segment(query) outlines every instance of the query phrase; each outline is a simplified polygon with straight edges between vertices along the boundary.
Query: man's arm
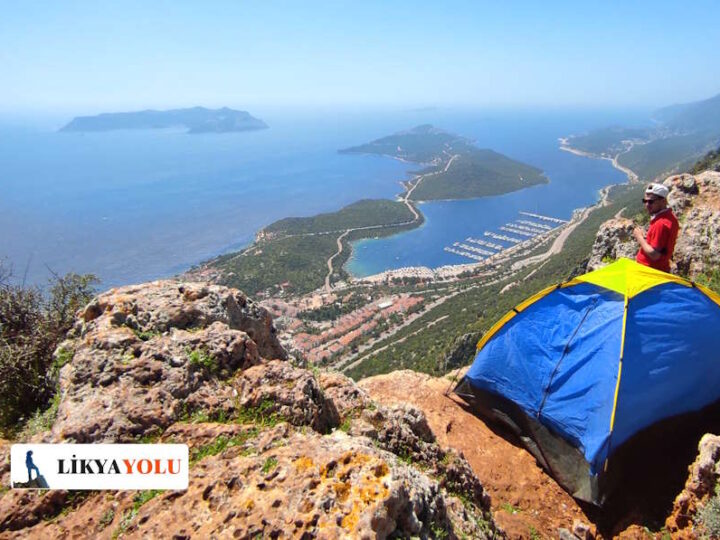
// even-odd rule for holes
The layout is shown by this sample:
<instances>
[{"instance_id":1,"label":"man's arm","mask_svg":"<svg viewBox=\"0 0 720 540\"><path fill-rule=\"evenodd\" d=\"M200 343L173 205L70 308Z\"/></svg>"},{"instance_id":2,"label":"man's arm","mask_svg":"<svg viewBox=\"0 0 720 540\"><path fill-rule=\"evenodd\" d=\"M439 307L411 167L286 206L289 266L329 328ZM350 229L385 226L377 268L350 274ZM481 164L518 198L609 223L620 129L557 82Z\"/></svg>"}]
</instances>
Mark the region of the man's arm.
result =
<instances>
[{"instance_id":1,"label":"man's arm","mask_svg":"<svg viewBox=\"0 0 720 540\"><path fill-rule=\"evenodd\" d=\"M644 237L643 229L635 227L633 234L640 247L648 258L653 261L657 261L661 258L664 248L660 247L657 249L650 244ZM666 245L669 231L666 227L663 227L657 239L659 246L662 246Z\"/></svg>"}]
</instances>

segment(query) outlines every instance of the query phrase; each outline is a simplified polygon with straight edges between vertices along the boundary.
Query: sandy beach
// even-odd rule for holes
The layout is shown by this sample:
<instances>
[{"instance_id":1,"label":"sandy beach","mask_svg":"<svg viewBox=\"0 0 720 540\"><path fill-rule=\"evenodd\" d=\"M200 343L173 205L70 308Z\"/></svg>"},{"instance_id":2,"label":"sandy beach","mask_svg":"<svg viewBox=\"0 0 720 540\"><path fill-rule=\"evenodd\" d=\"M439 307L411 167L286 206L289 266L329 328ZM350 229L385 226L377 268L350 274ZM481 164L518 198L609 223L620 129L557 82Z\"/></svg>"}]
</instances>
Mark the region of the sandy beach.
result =
<instances>
[{"instance_id":1,"label":"sandy beach","mask_svg":"<svg viewBox=\"0 0 720 540\"><path fill-rule=\"evenodd\" d=\"M560 148L562 150L582 157L586 157L596 159L602 159L610 161L613 167L622 172L627 176L630 183L634 183L638 181L638 177L636 173L630 169L618 163L619 156L628 152L634 147L635 142L630 140L622 141L628 147L622 152L620 152L613 157L609 157L583 151L569 146L569 138L559 138Z\"/></svg>"}]
</instances>

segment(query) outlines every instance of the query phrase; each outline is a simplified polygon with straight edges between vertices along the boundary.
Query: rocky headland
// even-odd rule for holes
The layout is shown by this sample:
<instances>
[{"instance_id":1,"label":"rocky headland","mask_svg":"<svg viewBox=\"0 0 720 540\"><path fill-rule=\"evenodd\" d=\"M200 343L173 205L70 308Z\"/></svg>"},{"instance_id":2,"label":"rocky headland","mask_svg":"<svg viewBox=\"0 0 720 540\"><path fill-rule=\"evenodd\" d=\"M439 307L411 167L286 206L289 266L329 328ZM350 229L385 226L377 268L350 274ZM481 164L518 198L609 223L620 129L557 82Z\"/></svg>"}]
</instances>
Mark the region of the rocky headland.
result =
<instances>
[{"instance_id":1,"label":"rocky headland","mask_svg":"<svg viewBox=\"0 0 720 540\"><path fill-rule=\"evenodd\" d=\"M680 229L672 263L674 272L694 278L710 269L720 267L720 172L706 171L696 175L682 174L668 177L663 183L671 188L667 201L680 222ZM632 231L636 224L631 218L618 217L604 223L597 234L587 266L587 271L600 268L610 261L622 257L634 259L638 248L632 236Z\"/></svg>"},{"instance_id":2,"label":"rocky headland","mask_svg":"<svg viewBox=\"0 0 720 540\"><path fill-rule=\"evenodd\" d=\"M325 538L499 538L556 537L572 539L614 536L644 538L636 525L604 529L602 518L567 495L512 438L486 425L447 392L452 380L403 371L355 382L339 373L311 371L290 363L278 341L270 315L238 290L215 285L161 281L114 289L98 296L77 314L75 325L55 355L67 359L58 379L58 412L50 430L32 435L25 442L180 442L190 446L191 465L188 491L126 491L86 492L6 490L0 494L0 537L138 538L142 537ZM688 539L697 531L695 517L713 495L720 476L720 451L716 436L704 437L685 489L678 497L665 529ZM0 443L2 484L9 485L9 441Z\"/></svg>"},{"instance_id":3,"label":"rocky headland","mask_svg":"<svg viewBox=\"0 0 720 540\"><path fill-rule=\"evenodd\" d=\"M97 538L138 537L329 538L446 537L486 538L502 536L491 515L489 496L461 453L440 446L422 411L407 405L382 406L347 377L329 373L318 374L290 364L276 338L270 315L238 291L220 286L162 281L112 290L97 297L79 313L74 327L55 354L66 359L58 384L59 406L51 430L31 436L31 442L187 442L191 452L190 489L178 492L81 492L6 490L0 496L0 535L4 537L74 537ZM9 485L9 443L1 445L3 485Z\"/></svg>"}]
</instances>

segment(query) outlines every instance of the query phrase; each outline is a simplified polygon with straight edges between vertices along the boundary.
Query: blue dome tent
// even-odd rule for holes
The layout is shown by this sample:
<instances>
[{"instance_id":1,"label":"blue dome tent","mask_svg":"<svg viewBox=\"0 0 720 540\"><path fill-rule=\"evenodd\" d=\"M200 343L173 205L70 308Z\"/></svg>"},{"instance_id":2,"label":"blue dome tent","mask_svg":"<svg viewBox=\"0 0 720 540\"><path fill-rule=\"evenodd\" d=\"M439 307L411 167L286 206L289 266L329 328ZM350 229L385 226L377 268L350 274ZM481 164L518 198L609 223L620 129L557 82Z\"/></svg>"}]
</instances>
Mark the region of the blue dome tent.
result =
<instances>
[{"instance_id":1,"label":"blue dome tent","mask_svg":"<svg viewBox=\"0 0 720 540\"><path fill-rule=\"evenodd\" d=\"M685 279L622 259L606 267L540 291L505 315L480 340L474 362L454 391L482 413L511 427L542 465L576 498L598 504L604 502L613 456L621 446L643 430L663 420L703 409L720 401L720 297L708 289Z\"/></svg>"}]
</instances>

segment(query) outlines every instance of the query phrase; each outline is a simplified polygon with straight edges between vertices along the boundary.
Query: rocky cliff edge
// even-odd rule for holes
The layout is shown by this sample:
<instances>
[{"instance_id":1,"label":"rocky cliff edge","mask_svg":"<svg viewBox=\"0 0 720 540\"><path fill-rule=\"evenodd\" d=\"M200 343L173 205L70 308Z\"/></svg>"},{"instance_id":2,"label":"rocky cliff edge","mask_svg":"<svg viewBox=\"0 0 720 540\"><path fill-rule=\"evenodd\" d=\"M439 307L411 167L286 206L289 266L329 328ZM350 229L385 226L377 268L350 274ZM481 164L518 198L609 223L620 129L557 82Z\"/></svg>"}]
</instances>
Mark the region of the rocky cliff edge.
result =
<instances>
[{"instance_id":1,"label":"rocky cliff edge","mask_svg":"<svg viewBox=\"0 0 720 540\"><path fill-rule=\"evenodd\" d=\"M720 172L708 171L696 175L684 174L669 177L662 183L671 188L667 201L680 222L680 229L672 263L672 272L694 278L711 268L720 266ZM592 249L587 271L594 270L603 266L609 261L622 257L634 259L639 247L631 235L635 224L630 218L616 218L606 222L601 226Z\"/></svg>"},{"instance_id":2,"label":"rocky cliff edge","mask_svg":"<svg viewBox=\"0 0 720 540\"><path fill-rule=\"evenodd\" d=\"M268 313L237 290L209 285L162 281L110 290L94 299L78 316L75 326L55 353L57 361L64 364L59 375L57 416L50 431L34 435L34 442L181 442L190 445L191 465L188 491L140 492L85 492L6 490L0 494L0 537L182 538L374 538L401 537L486 538L503 536L491 517L489 497L462 454L440 447L422 412L408 405L381 406L347 377L331 373L315 374L287 363ZM2 485L9 486L9 444L0 444Z\"/></svg>"}]
</instances>

